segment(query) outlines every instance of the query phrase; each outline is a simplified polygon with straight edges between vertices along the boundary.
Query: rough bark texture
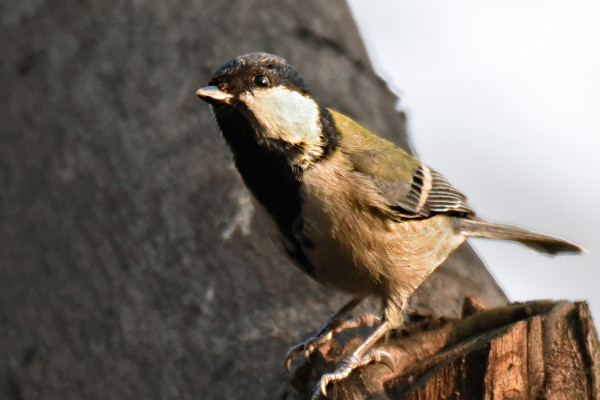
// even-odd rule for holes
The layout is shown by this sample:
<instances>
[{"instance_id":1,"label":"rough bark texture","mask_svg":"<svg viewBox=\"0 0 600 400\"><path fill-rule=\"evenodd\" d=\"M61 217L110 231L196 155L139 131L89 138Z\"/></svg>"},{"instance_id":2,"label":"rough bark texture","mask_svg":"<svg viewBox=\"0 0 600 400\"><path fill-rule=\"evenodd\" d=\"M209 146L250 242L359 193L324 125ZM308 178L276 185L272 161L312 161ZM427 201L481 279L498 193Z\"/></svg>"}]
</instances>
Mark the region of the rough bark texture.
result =
<instances>
[{"instance_id":1,"label":"rough bark texture","mask_svg":"<svg viewBox=\"0 0 600 400\"><path fill-rule=\"evenodd\" d=\"M587 305L583 303L537 301L524 304L515 304L468 315L461 319L429 319L410 324L381 347L394 356L396 369L392 372L384 364L372 364L353 374L341 383L329 386L329 398L334 399L391 399L424 400L452 399L495 400L501 399L522 400L544 400L548 399L593 400L600 398L600 344ZM307 399L311 397L318 378L323 373L331 370L360 343L360 337L355 337L344 346L324 347L296 371L294 383L298 392L289 389L288 399Z\"/></svg>"},{"instance_id":2,"label":"rough bark texture","mask_svg":"<svg viewBox=\"0 0 600 400\"><path fill-rule=\"evenodd\" d=\"M406 147L404 116L393 108L396 100L383 81L374 74L346 5L341 1L172 1L82 0L4 0L0 6L0 274L0 397L9 399L274 398L288 380L281 365L287 347L314 331L345 299L302 276L260 232L261 221L257 219L207 106L194 96L195 89L205 84L214 70L234 56L248 51L264 50L280 54L299 67L324 105L335 107ZM463 296L476 296L490 307L507 301L472 251L464 246L421 290L413 305L421 310L456 316Z\"/></svg>"}]
</instances>

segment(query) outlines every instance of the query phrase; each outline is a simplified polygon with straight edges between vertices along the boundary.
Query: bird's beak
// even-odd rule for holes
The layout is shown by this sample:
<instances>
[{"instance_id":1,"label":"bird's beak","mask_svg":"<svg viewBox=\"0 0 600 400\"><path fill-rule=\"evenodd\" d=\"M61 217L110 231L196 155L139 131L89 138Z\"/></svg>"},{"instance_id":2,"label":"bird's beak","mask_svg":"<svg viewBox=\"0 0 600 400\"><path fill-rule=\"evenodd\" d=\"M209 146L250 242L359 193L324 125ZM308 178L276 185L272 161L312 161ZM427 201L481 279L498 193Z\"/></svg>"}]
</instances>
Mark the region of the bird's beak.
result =
<instances>
[{"instance_id":1,"label":"bird's beak","mask_svg":"<svg viewBox=\"0 0 600 400\"><path fill-rule=\"evenodd\" d=\"M233 97L233 95L220 90L215 86L208 86L197 90L196 94L202 99L210 103L229 103Z\"/></svg>"}]
</instances>

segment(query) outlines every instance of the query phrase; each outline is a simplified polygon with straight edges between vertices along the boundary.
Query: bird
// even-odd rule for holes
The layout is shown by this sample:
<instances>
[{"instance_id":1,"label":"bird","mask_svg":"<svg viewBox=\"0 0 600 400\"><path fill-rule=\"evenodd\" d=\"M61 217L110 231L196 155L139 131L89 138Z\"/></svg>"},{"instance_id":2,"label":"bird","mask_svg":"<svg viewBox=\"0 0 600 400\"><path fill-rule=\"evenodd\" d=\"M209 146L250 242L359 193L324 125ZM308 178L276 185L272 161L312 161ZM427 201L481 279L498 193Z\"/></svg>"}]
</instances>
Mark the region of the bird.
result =
<instances>
[{"instance_id":1,"label":"bird","mask_svg":"<svg viewBox=\"0 0 600 400\"><path fill-rule=\"evenodd\" d=\"M288 371L292 359L302 351L307 356L339 331L364 324L376 327L357 349L339 364L336 370L322 376L313 397L326 394L329 383L343 380L355 370L373 361L385 362L393 369L393 361L388 353L374 346L379 340L402 325L409 298L443 261L469 237L475 237L516 241L544 254L583 253L582 248L565 240L513 226L489 222L479 218L468 203L465 195L457 189L440 173L391 142L376 135L346 115L318 103L298 70L281 57L263 52L252 52L234 58L216 71L206 86L196 91L197 96L209 103L222 135L232 154L235 166L253 197L274 223L281 247L299 268L320 283L350 294L352 298L326 322L322 329L305 341L291 348L285 359ZM344 319L363 299L370 296L380 298L382 305L382 316Z\"/></svg>"}]
</instances>

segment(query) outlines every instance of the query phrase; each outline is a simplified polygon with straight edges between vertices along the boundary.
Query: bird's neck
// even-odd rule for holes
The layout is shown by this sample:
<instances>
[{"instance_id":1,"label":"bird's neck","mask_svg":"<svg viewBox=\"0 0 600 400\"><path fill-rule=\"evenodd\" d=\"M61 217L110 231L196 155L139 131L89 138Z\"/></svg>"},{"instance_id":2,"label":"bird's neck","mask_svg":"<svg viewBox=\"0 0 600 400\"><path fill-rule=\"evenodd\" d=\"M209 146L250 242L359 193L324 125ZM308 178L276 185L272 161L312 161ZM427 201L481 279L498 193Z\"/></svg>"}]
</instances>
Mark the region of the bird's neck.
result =
<instances>
[{"instance_id":1,"label":"bird's neck","mask_svg":"<svg viewBox=\"0 0 600 400\"><path fill-rule=\"evenodd\" d=\"M223 135L233 154L236 167L245 183L259 203L269 212L283 233L291 235L293 222L300 217L301 210L300 189L302 174L302 168L291 165L288 158L293 157L298 149L286 148L275 150L257 141L253 125L240 111L229 108L215 108L215 114Z\"/></svg>"}]
</instances>

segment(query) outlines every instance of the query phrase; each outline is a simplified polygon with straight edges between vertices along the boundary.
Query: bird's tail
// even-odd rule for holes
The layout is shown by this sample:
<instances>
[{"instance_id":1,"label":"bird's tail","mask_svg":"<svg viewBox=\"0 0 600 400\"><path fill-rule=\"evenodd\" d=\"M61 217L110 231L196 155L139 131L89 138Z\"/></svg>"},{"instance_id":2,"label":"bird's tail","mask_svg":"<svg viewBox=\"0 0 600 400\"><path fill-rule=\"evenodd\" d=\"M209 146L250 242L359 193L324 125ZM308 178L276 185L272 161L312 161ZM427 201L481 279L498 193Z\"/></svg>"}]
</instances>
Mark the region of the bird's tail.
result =
<instances>
[{"instance_id":1,"label":"bird's tail","mask_svg":"<svg viewBox=\"0 0 600 400\"><path fill-rule=\"evenodd\" d=\"M539 252L551 255L555 255L561 253L585 253L584 249L574 244L562 239L534 232L524 229L512 226L492 223L477 219L453 218L453 223L460 232L466 236L516 241L521 243Z\"/></svg>"}]
</instances>

